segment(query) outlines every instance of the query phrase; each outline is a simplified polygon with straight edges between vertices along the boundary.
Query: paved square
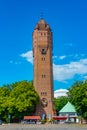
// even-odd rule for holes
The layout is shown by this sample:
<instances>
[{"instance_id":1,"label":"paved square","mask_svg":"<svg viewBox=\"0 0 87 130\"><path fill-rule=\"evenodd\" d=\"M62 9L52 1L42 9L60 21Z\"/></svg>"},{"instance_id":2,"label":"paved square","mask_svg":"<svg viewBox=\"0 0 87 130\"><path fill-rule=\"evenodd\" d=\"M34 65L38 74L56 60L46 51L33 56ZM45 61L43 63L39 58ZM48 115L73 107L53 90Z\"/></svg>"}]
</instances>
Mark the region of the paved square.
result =
<instances>
[{"instance_id":1,"label":"paved square","mask_svg":"<svg viewBox=\"0 0 87 130\"><path fill-rule=\"evenodd\" d=\"M9 124L5 125L0 125L0 130L87 130L87 125L83 125L75 124L76 125L70 124L66 124L68 125L64 124L58 124L54 125L56 124L42 125L28 125L14 124Z\"/></svg>"}]
</instances>

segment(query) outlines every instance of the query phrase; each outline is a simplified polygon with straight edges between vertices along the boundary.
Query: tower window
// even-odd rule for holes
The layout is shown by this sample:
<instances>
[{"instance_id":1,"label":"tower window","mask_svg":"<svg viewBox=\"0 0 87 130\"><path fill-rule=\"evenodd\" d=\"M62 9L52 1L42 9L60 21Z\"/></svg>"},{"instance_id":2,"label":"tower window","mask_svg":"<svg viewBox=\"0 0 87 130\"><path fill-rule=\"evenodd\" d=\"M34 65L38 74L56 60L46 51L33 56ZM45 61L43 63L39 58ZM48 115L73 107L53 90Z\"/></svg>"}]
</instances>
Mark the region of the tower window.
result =
<instances>
[{"instance_id":1,"label":"tower window","mask_svg":"<svg viewBox=\"0 0 87 130\"><path fill-rule=\"evenodd\" d=\"M42 57L42 61L45 61L45 57Z\"/></svg>"},{"instance_id":2,"label":"tower window","mask_svg":"<svg viewBox=\"0 0 87 130\"><path fill-rule=\"evenodd\" d=\"M41 96L47 96L47 92L41 92Z\"/></svg>"},{"instance_id":3,"label":"tower window","mask_svg":"<svg viewBox=\"0 0 87 130\"><path fill-rule=\"evenodd\" d=\"M46 34L47 33L44 33L44 37Z\"/></svg>"},{"instance_id":4,"label":"tower window","mask_svg":"<svg viewBox=\"0 0 87 130\"><path fill-rule=\"evenodd\" d=\"M44 74L43 73L42 78L45 78L47 76Z\"/></svg>"},{"instance_id":5,"label":"tower window","mask_svg":"<svg viewBox=\"0 0 87 130\"><path fill-rule=\"evenodd\" d=\"M46 53L45 49L42 49L41 52L41 54L46 54Z\"/></svg>"}]
</instances>

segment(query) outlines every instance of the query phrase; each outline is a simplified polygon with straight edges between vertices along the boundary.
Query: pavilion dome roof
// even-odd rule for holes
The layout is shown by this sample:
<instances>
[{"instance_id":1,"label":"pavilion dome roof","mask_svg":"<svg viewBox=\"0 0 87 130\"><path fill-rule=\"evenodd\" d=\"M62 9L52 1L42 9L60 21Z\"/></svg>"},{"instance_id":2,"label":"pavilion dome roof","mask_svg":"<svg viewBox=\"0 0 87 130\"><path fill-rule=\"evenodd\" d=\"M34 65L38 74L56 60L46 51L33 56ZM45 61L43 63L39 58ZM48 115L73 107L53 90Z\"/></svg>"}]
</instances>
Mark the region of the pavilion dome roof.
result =
<instances>
[{"instance_id":1,"label":"pavilion dome roof","mask_svg":"<svg viewBox=\"0 0 87 130\"><path fill-rule=\"evenodd\" d=\"M76 111L74 105L72 105L69 101L59 112L59 113L63 113L64 111L64 113L69 112L75 112L76 114Z\"/></svg>"}]
</instances>

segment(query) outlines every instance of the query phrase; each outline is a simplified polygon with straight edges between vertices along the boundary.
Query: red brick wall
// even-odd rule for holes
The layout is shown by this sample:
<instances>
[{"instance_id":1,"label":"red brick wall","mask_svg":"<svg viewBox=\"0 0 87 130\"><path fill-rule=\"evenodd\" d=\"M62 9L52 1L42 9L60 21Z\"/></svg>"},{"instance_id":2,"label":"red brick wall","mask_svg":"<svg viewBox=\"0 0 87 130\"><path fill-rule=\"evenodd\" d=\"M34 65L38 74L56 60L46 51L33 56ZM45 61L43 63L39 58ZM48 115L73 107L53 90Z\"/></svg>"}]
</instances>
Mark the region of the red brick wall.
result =
<instances>
[{"instance_id":1,"label":"red brick wall","mask_svg":"<svg viewBox=\"0 0 87 130\"><path fill-rule=\"evenodd\" d=\"M47 118L49 114L53 115L54 104L53 102L54 96L53 92L54 94L53 85L53 77L52 60L52 33L50 29L45 29L45 28L46 25L48 26L47 24L45 25L43 25L44 23L42 20L43 24L39 25L37 23L37 27L38 26L45 26L43 28L41 27L40 28L39 30L38 28L34 30L33 35L33 47L34 63L34 83L35 89L38 93L41 101L44 97L45 98L47 103L46 106L43 106L41 102L40 103L37 107L36 110L36 115L40 115L41 116L42 114L46 114ZM41 50L44 49L46 52L46 54L41 54Z\"/></svg>"}]
</instances>

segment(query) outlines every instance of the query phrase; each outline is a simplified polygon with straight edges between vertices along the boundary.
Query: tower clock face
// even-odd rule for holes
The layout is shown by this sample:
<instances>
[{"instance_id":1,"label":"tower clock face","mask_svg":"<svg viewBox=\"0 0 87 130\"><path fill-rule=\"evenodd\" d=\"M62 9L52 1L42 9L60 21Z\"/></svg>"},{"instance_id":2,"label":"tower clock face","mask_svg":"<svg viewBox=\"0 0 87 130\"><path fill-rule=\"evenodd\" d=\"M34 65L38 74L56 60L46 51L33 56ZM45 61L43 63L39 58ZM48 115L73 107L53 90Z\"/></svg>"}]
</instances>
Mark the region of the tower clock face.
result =
<instances>
[{"instance_id":1,"label":"tower clock face","mask_svg":"<svg viewBox=\"0 0 87 130\"><path fill-rule=\"evenodd\" d=\"M41 102L44 107L45 107L49 104L48 103L46 98L42 98Z\"/></svg>"}]
</instances>

